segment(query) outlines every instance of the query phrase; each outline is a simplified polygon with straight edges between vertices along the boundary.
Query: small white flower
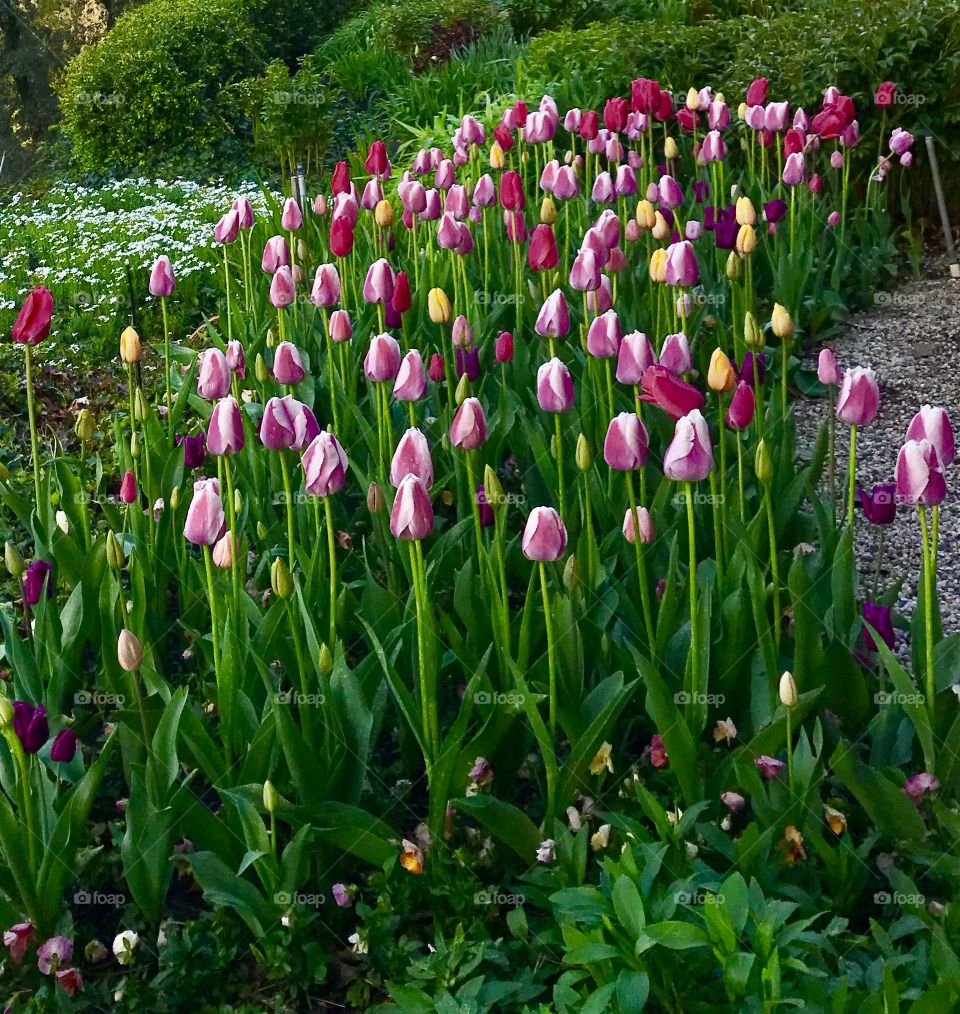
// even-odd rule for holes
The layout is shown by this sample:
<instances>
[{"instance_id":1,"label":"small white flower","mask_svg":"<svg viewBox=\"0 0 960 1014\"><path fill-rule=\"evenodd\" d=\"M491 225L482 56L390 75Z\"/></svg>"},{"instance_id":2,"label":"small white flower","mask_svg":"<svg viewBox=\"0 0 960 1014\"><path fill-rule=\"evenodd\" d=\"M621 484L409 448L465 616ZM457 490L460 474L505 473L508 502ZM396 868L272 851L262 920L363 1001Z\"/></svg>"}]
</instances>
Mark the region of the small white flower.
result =
<instances>
[{"instance_id":1,"label":"small white flower","mask_svg":"<svg viewBox=\"0 0 960 1014\"><path fill-rule=\"evenodd\" d=\"M122 965L130 965L133 961L133 952L139 941L138 935L133 930L124 930L115 937L112 948L114 955Z\"/></svg>"},{"instance_id":2,"label":"small white flower","mask_svg":"<svg viewBox=\"0 0 960 1014\"><path fill-rule=\"evenodd\" d=\"M55 515L57 527L65 534L69 534L70 530L69 521L66 514L63 510L58 510Z\"/></svg>"}]
</instances>

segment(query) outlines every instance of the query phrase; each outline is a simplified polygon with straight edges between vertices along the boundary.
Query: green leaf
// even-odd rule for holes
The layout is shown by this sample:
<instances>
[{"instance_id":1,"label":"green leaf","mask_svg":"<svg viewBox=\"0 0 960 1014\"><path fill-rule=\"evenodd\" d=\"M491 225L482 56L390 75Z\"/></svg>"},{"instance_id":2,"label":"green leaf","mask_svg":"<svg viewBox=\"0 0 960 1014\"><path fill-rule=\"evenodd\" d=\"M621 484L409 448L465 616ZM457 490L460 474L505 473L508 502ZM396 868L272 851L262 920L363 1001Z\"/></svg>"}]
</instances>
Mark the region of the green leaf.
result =
<instances>
[{"instance_id":1,"label":"green leaf","mask_svg":"<svg viewBox=\"0 0 960 1014\"><path fill-rule=\"evenodd\" d=\"M631 936L636 939L644 929L646 921L643 902L637 887L628 874L622 874L617 879L614 885L612 896L615 911L620 922Z\"/></svg>"},{"instance_id":2,"label":"green leaf","mask_svg":"<svg viewBox=\"0 0 960 1014\"><path fill-rule=\"evenodd\" d=\"M708 947L710 943L710 938L704 930L691 924L675 920L669 920L647 926L638 945L638 952L645 950L658 945L671 950L680 950L701 947Z\"/></svg>"},{"instance_id":3,"label":"green leaf","mask_svg":"<svg viewBox=\"0 0 960 1014\"><path fill-rule=\"evenodd\" d=\"M463 798L451 801L455 808L468 814L478 821L493 837L507 845L525 862L531 864L535 861L538 848L543 839L541 833L529 818L517 807L491 796L477 796Z\"/></svg>"}]
</instances>

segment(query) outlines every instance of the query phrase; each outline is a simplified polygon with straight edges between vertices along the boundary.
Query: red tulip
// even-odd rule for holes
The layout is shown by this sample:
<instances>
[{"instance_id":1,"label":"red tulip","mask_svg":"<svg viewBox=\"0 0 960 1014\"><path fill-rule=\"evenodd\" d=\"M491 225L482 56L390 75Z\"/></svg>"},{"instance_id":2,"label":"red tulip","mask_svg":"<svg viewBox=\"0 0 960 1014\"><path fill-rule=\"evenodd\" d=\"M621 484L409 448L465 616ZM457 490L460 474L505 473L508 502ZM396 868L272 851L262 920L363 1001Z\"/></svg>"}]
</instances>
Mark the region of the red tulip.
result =
<instances>
[{"instance_id":1,"label":"red tulip","mask_svg":"<svg viewBox=\"0 0 960 1014\"><path fill-rule=\"evenodd\" d=\"M540 224L535 227L531 234L528 250L528 261L530 268L534 271L552 270L558 263L558 252L554 232L551 226L547 224Z\"/></svg>"},{"instance_id":2,"label":"red tulip","mask_svg":"<svg viewBox=\"0 0 960 1014\"><path fill-rule=\"evenodd\" d=\"M517 211L524 209L525 203L521 177L515 170L506 170L501 178L500 187L500 201L503 208L509 211Z\"/></svg>"},{"instance_id":3,"label":"red tulip","mask_svg":"<svg viewBox=\"0 0 960 1014\"><path fill-rule=\"evenodd\" d=\"M364 165L365 170L370 174L374 176L382 176L386 175L389 163L387 157L385 145L382 140L376 140L370 146Z\"/></svg>"},{"instance_id":4,"label":"red tulip","mask_svg":"<svg viewBox=\"0 0 960 1014\"><path fill-rule=\"evenodd\" d=\"M335 197L341 193L349 191L351 186L349 167L346 161L337 162L333 172L331 186L332 192Z\"/></svg>"},{"instance_id":5,"label":"red tulip","mask_svg":"<svg viewBox=\"0 0 960 1014\"><path fill-rule=\"evenodd\" d=\"M696 388L682 380L665 367L657 365L648 368L643 377L641 400L658 406L676 420L686 415L693 410L701 408L704 403L703 395Z\"/></svg>"},{"instance_id":6,"label":"red tulip","mask_svg":"<svg viewBox=\"0 0 960 1014\"><path fill-rule=\"evenodd\" d=\"M53 296L49 289L41 285L32 290L26 298L18 314L12 330L12 338L15 343L27 345L37 345L49 335L54 307Z\"/></svg>"},{"instance_id":7,"label":"red tulip","mask_svg":"<svg viewBox=\"0 0 960 1014\"><path fill-rule=\"evenodd\" d=\"M329 240L331 252L336 256L343 257L349 255L353 248L354 242L354 234L352 225L346 217L337 217L332 220Z\"/></svg>"}]
</instances>

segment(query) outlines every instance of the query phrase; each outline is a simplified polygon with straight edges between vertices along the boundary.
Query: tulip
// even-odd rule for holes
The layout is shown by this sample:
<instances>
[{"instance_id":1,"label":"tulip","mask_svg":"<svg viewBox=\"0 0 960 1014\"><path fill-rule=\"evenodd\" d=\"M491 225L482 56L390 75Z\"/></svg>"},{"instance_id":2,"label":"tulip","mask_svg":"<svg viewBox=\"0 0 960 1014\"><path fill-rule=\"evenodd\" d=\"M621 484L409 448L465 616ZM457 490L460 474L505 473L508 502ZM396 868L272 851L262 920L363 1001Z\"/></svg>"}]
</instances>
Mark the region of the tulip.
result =
<instances>
[{"instance_id":1,"label":"tulip","mask_svg":"<svg viewBox=\"0 0 960 1014\"><path fill-rule=\"evenodd\" d=\"M335 343L342 343L350 341L352 337L352 325L349 313L345 309L340 309L333 312L330 317L328 324L328 332L331 341Z\"/></svg>"},{"instance_id":2,"label":"tulip","mask_svg":"<svg viewBox=\"0 0 960 1014\"><path fill-rule=\"evenodd\" d=\"M155 262L151 270L148 287L152 296L159 298L169 297L174 292L176 285L176 280L170 260L166 255L161 255Z\"/></svg>"},{"instance_id":3,"label":"tulip","mask_svg":"<svg viewBox=\"0 0 960 1014\"><path fill-rule=\"evenodd\" d=\"M214 238L216 243L226 246L236 241L240 226L239 216L235 210L231 210L222 216L216 225L214 231Z\"/></svg>"},{"instance_id":4,"label":"tulip","mask_svg":"<svg viewBox=\"0 0 960 1014\"><path fill-rule=\"evenodd\" d=\"M232 210L236 211L238 216L238 225L240 229L248 230L252 228L254 224L254 215L252 207L249 200L242 196L235 199L232 206Z\"/></svg>"},{"instance_id":5,"label":"tulip","mask_svg":"<svg viewBox=\"0 0 960 1014\"><path fill-rule=\"evenodd\" d=\"M937 505L946 497L946 484L940 468L940 459L935 445L929 440L925 439L908 439L900 449L897 459L895 476L898 495L906 502L920 506Z\"/></svg>"},{"instance_id":6,"label":"tulip","mask_svg":"<svg viewBox=\"0 0 960 1014\"><path fill-rule=\"evenodd\" d=\"M826 348L820 351L818 362L818 381L826 386L837 386L840 382L840 376L836 358L832 350Z\"/></svg>"},{"instance_id":7,"label":"tulip","mask_svg":"<svg viewBox=\"0 0 960 1014\"><path fill-rule=\"evenodd\" d=\"M294 231L298 230L302 227L303 221L302 213L298 203L293 197L286 199L283 208L281 218L281 224L282 228L288 231Z\"/></svg>"},{"instance_id":8,"label":"tulip","mask_svg":"<svg viewBox=\"0 0 960 1014\"><path fill-rule=\"evenodd\" d=\"M297 347L288 341L284 341L276 348L273 371L274 378L278 383L288 385L299 384L304 378L306 373L300 353Z\"/></svg>"},{"instance_id":9,"label":"tulip","mask_svg":"<svg viewBox=\"0 0 960 1014\"><path fill-rule=\"evenodd\" d=\"M225 356L229 367L233 374L240 379L244 379L246 370L245 359L245 355L243 347L239 341L234 340L227 343Z\"/></svg>"},{"instance_id":10,"label":"tulip","mask_svg":"<svg viewBox=\"0 0 960 1014\"><path fill-rule=\"evenodd\" d=\"M505 364L513 360L513 335L509 332L504 331L499 334L495 343L495 358L498 363Z\"/></svg>"},{"instance_id":11,"label":"tulip","mask_svg":"<svg viewBox=\"0 0 960 1014\"><path fill-rule=\"evenodd\" d=\"M214 546L212 553L212 563L219 569L228 569L232 568L236 552L236 541L233 536L231 531L227 530L218 540Z\"/></svg>"},{"instance_id":12,"label":"tulip","mask_svg":"<svg viewBox=\"0 0 960 1014\"><path fill-rule=\"evenodd\" d=\"M305 479L305 489L308 494L324 497L337 493L341 490L345 482L345 474L348 467L348 460L346 454L334 435L326 431L320 431L301 456Z\"/></svg>"},{"instance_id":13,"label":"tulip","mask_svg":"<svg viewBox=\"0 0 960 1014\"><path fill-rule=\"evenodd\" d=\"M204 435L202 433L195 435L178 435L175 442L177 446L183 445L184 450L184 466L188 469L193 469L202 466L205 456Z\"/></svg>"},{"instance_id":14,"label":"tulip","mask_svg":"<svg viewBox=\"0 0 960 1014\"><path fill-rule=\"evenodd\" d=\"M260 440L268 449L277 450L288 448L301 452L308 446L321 430L311 409L289 395L282 398L272 397L267 403L264 409L259 434Z\"/></svg>"},{"instance_id":15,"label":"tulip","mask_svg":"<svg viewBox=\"0 0 960 1014\"><path fill-rule=\"evenodd\" d=\"M616 195L612 178L609 172L604 171L597 174L593 186L591 196L592 201L596 203L613 203L616 199Z\"/></svg>"},{"instance_id":16,"label":"tulip","mask_svg":"<svg viewBox=\"0 0 960 1014\"><path fill-rule=\"evenodd\" d=\"M560 289L555 289L547 298L543 304L537 318L534 329L539 336L553 339L563 337L568 333L570 324L569 312L566 300Z\"/></svg>"},{"instance_id":17,"label":"tulip","mask_svg":"<svg viewBox=\"0 0 960 1014\"><path fill-rule=\"evenodd\" d=\"M427 380L421 353L414 348L404 356L400 364L393 391L394 397L400 401L412 402L421 400L426 396Z\"/></svg>"},{"instance_id":18,"label":"tulip","mask_svg":"<svg viewBox=\"0 0 960 1014\"><path fill-rule=\"evenodd\" d=\"M30 923L20 923L14 925L3 933L3 945L8 948L12 962L17 965L21 962L34 938L36 933L35 927Z\"/></svg>"},{"instance_id":19,"label":"tulip","mask_svg":"<svg viewBox=\"0 0 960 1014\"><path fill-rule=\"evenodd\" d=\"M469 381L476 381L480 375L480 369L479 350L473 346L468 348L456 348L456 374L458 379L466 376Z\"/></svg>"},{"instance_id":20,"label":"tulip","mask_svg":"<svg viewBox=\"0 0 960 1014\"><path fill-rule=\"evenodd\" d=\"M627 471L643 467L646 462L648 450L648 438L646 430L642 422L635 413L622 412L609 422L604 444L604 458L608 466L619 471Z\"/></svg>"},{"instance_id":21,"label":"tulip","mask_svg":"<svg viewBox=\"0 0 960 1014\"><path fill-rule=\"evenodd\" d=\"M341 295L341 286L338 272L335 264L321 264L317 269L313 287L309 299L316 305L322 307L330 306L340 301Z\"/></svg>"},{"instance_id":22,"label":"tulip","mask_svg":"<svg viewBox=\"0 0 960 1014\"><path fill-rule=\"evenodd\" d=\"M125 473L121 482L120 491L120 500L126 504L131 504L137 501L137 488L136 479L133 472L128 470Z\"/></svg>"},{"instance_id":23,"label":"tulip","mask_svg":"<svg viewBox=\"0 0 960 1014\"><path fill-rule=\"evenodd\" d=\"M868 368L856 367L845 372L842 381L836 405L836 416L850 426L861 426L869 424L876 418L879 406L879 389L874 371Z\"/></svg>"},{"instance_id":24,"label":"tulip","mask_svg":"<svg viewBox=\"0 0 960 1014\"><path fill-rule=\"evenodd\" d=\"M661 177L658 186L658 197L660 205L665 208L672 209L680 206L683 202L683 192L679 185L673 177L669 175L665 175Z\"/></svg>"},{"instance_id":25,"label":"tulip","mask_svg":"<svg viewBox=\"0 0 960 1014\"><path fill-rule=\"evenodd\" d=\"M692 359L688 341L686 335L682 332L666 336L661 348L659 360L660 365L677 375L688 373L692 370Z\"/></svg>"},{"instance_id":26,"label":"tulip","mask_svg":"<svg viewBox=\"0 0 960 1014\"><path fill-rule=\"evenodd\" d=\"M736 373L732 363L723 351L717 347L712 354L708 370L707 382L710 389L718 393L732 391L737 383Z\"/></svg>"},{"instance_id":27,"label":"tulip","mask_svg":"<svg viewBox=\"0 0 960 1014\"><path fill-rule=\"evenodd\" d=\"M664 455L663 462L663 469L665 477L682 482L695 482L706 478L713 466L713 454L708 425L699 409L693 409L677 421L674 436Z\"/></svg>"},{"instance_id":28,"label":"tulip","mask_svg":"<svg viewBox=\"0 0 960 1014\"><path fill-rule=\"evenodd\" d=\"M685 240L678 243L673 243L667 248L665 272L665 281L668 285L680 287L690 287L696 284L699 279L699 269L692 244Z\"/></svg>"},{"instance_id":29,"label":"tulip","mask_svg":"<svg viewBox=\"0 0 960 1014\"><path fill-rule=\"evenodd\" d=\"M912 419L906 431L906 440L928 440L936 449L938 465L941 469L952 464L956 456L954 435L948 415L942 407L933 407L926 403Z\"/></svg>"},{"instance_id":30,"label":"tulip","mask_svg":"<svg viewBox=\"0 0 960 1014\"><path fill-rule=\"evenodd\" d=\"M289 247L285 238L281 236L272 236L265 245L261 261L262 270L266 273L273 274L282 266L290 266L290 254Z\"/></svg>"},{"instance_id":31,"label":"tulip","mask_svg":"<svg viewBox=\"0 0 960 1014\"><path fill-rule=\"evenodd\" d=\"M554 358L540 366L537 376L537 395L539 406L544 412L563 413L571 410L574 402L574 392L573 381L569 371L563 362L558 358Z\"/></svg>"},{"instance_id":32,"label":"tulip","mask_svg":"<svg viewBox=\"0 0 960 1014\"><path fill-rule=\"evenodd\" d=\"M207 432L207 448L212 455L221 456L235 454L244 448L245 440L241 411L238 402L232 397L227 397L217 402L212 412Z\"/></svg>"},{"instance_id":33,"label":"tulip","mask_svg":"<svg viewBox=\"0 0 960 1014\"><path fill-rule=\"evenodd\" d=\"M382 333L373 337L364 360L364 372L368 380L375 382L384 382L394 380L398 374L401 358L401 352L399 344L390 334Z\"/></svg>"},{"instance_id":34,"label":"tulip","mask_svg":"<svg viewBox=\"0 0 960 1014\"><path fill-rule=\"evenodd\" d=\"M29 702L15 701L13 705L13 726L14 732L21 745L24 752L28 754L36 754L49 739L49 727L46 712L43 705L35 706Z\"/></svg>"},{"instance_id":35,"label":"tulip","mask_svg":"<svg viewBox=\"0 0 960 1014\"><path fill-rule=\"evenodd\" d=\"M56 735L51 746L50 755L51 761L58 763L69 763L75 755L77 746L77 734L72 728L63 728Z\"/></svg>"},{"instance_id":36,"label":"tulip","mask_svg":"<svg viewBox=\"0 0 960 1014\"><path fill-rule=\"evenodd\" d=\"M528 248L528 262L532 271L541 271L551 270L558 265L558 254L556 241L552 227L546 224L539 224L532 231Z\"/></svg>"},{"instance_id":37,"label":"tulip","mask_svg":"<svg viewBox=\"0 0 960 1014\"><path fill-rule=\"evenodd\" d=\"M272 280L269 292L269 298L272 305L279 310L291 306L295 298L295 283L291 268L285 265L281 265L277 269Z\"/></svg>"},{"instance_id":38,"label":"tulip","mask_svg":"<svg viewBox=\"0 0 960 1014\"><path fill-rule=\"evenodd\" d=\"M636 511L641 543L648 544L652 543L654 539L654 529L651 517L648 510L644 507L638 507ZM627 542L635 545L636 537L634 519L634 512L632 508L628 508L625 514L622 529L623 535Z\"/></svg>"},{"instance_id":39,"label":"tulip","mask_svg":"<svg viewBox=\"0 0 960 1014\"><path fill-rule=\"evenodd\" d=\"M52 570L52 565L45 560L36 559L26 569L23 582L23 595L25 604L29 606L35 606L39 603L46 581ZM47 594L49 598L52 594L53 588L51 581L47 586Z\"/></svg>"},{"instance_id":40,"label":"tulip","mask_svg":"<svg viewBox=\"0 0 960 1014\"><path fill-rule=\"evenodd\" d=\"M863 489L859 490L859 499L865 516L871 524L883 526L892 524L896 516L896 497L897 487L895 483L889 483L874 486L870 492Z\"/></svg>"},{"instance_id":41,"label":"tulip","mask_svg":"<svg viewBox=\"0 0 960 1014\"><path fill-rule=\"evenodd\" d=\"M682 380L662 365L654 365L647 369L642 380L643 393L641 400L655 404L677 421L692 411L701 408L704 403L703 395L696 388Z\"/></svg>"},{"instance_id":42,"label":"tulip","mask_svg":"<svg viewBox=\"0 0 960 1014\"><path fill-rule=\"evenodd\" d=\"M737 385L726 416L726 424L736 430L741 431L751 424L755 410L755 399L752 387L742 379Z\"/></svg>"},{"instance_id":43,"label":"tulip","mask_svg":"<svg viewBox=\"0 0 960 1014\"><path fill-rule=\"evenodd\" d=\"M467 397L458 409L453 419L450 430L450 439L453 446L466 450L476 450L484 444L487 438L487 424L484 412L480 401L474 397Z\"/></svg>"},{"instance_id":44,"label":"tulip","mask_svg":"<svg viewBox=\"0 0 960 1014\"><path fill-rule=\"evenodd\" d=\"M587 336L587 349L589 354L597 358L607 358L617 356L622 336L619 319L615 311L611 309L593 319L590 324Z\"/></svg>"},{"instance_id":45,"label":"tulip","mask_svg":"<svg viewBox=\"0 0 960 1014\"><path fill-rule=\"evenodd\" d=\"M427 486L420 477L412 473L407 473L399 483L390 518L390 530L394 537L401 540L422 540L432 532L434 525L434 516Z\"/></svg>"},{"instance_id":46,"label":"tulip","mask_svg":"<svg viewBox=\"0 0 960 1014\"><path fill-rule=\"evenodd\" d=\"M624 336L619 347L616 374L616 378L618 382L635 386L640 384L647 369L656 363L656 355L646 335L640 332L636 331Z\"/></svg>"},{"instance_id":47,"label":"tulip","mask_svg":"<svg viewBox=\"0 0 960 1014\"><path fill-rule=\"evenodd\" d=\"M198 395L207 400L213 400L225 397L230 392L232 374L225 355L219 349L211 347L200 352L197 388Z\"/></svg>"},{"instance_id":48,"label":"tulip","mask_svg":"<svg viewBox=\"0 0 960 1014\"><path fill-rule=\"evenodd\" d=\"M121 334L119 348L121 361L128 366L138 364L142 357L142 346L140 336L132 326L128 326Z\"/></svg>"},{"instance_id":49,"label":"tulip","mask_svg":"<svg viewBox=\"0 0 960 1014\"><path fill-rule=\"evenodd\" d=\"M550 507L536 507L531 512L527 520L522 538L522 551L527 558L534 561L547 562L557 560L565 551L567 540L567 533L565 527L556 510Z\"/></svg>"},{"instance_id":50,"label":"tulip","mask_svg":"<svg viewBox=\"0 0 960 1014\"><path fill-rule=\"evenodd\" d=\"M402 436L393 455L390 472L390 483L399 489L404 478L409 474L417 476L428 489L434 484L434 470L428 443L423 433L417 428L411 427Z\"/></svg>"},{"instance_id":51,"label":"tulip","mask_svg":"<svg viewBox=\"0 0 960 1014\"><path fill-rule=\"evenodd\" d=\"M864 643L869 650L877 650L877 643L867 624L874 629L889 649L893 650L895 646L895 635L892 618L892 612L889 606L879 605L865 601L863 605L864 635Z\"/></svg>"},{"instance_id":52,"label":"tulip","mask_svg":"<svg viewBox=\"0 0 960 1014\"><path fill-rule=\"evenodd\" d=\"M210 546L214 545L223 529L225 517L220 494L219 483L213 479L200 479L194 485L194 495L188 511L183 534L187 540L195 545Z\"/></svg>"},{"instance_id":53,"label":"tulip","mask_svg":"<svg viewBox=\"0 0 960 1014\"><path fill-rule=\"evenodd\" d=\"M580 291L592 291L598 289L601 283L601 276L600 265L596 253L591 249L581 249L577 255L570 270L569 281L571 288Z\"/></svg>"}]
</instances>

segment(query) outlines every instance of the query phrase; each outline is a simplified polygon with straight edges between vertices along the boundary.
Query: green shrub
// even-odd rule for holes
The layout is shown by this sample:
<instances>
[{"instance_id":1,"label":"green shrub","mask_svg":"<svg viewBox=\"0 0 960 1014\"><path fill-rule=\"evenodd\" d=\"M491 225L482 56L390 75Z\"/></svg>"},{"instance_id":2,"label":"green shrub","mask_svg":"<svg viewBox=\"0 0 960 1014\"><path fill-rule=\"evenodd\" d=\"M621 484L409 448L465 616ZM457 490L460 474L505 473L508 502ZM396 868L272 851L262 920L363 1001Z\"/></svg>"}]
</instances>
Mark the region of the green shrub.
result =
<instances>
[{"instance_id":1,"label":"green shrub","mask_svg":"<svg viewBox=\"0 0 960 1014\"><path fill-rule=\"evenodd\" d=\"M229 83L259 71L264 64L265 38L251 25L244 0L157 0L126 12L102 42L83 51L68 67L62 90L63 129L72 143L78 165L88 171L110 166L131 167L157 162L161 155L206 148L229 136L242 120L242 113L224 90Z\"/></svg>"}]
</instances>

